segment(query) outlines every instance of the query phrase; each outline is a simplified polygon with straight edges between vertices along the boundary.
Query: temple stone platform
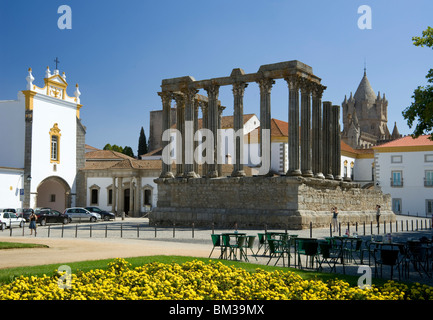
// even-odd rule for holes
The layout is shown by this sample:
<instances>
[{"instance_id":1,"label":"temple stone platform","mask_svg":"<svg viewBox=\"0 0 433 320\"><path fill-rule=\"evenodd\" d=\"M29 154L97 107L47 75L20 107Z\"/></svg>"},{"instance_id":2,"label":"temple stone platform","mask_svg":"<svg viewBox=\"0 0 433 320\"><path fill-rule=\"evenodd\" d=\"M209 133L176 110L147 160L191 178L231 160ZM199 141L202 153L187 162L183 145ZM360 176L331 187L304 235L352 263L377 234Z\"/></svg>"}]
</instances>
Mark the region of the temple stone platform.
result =
<instances>
[{"instance_id":1,"label":"temple stone platform","mask_svg":"<svg viewBox=\"0 0 433 320\"><path fill-rule=\"evenodd\" d=\"M391 209L391 198L389 194L384 194L378 189L362 189L358 183L314 178L283 176L268 177L258 176L256 177L199 178L191 179L183 178L171 179L161 178L154 180L158 185L158 205L149 215L149 221L151 225L165 226L186 226L190 227L193 223L197 227L233 228L236 223L238 228L259 228L298 230L308 228L311 222L313 227L325 227L330 225L332 218L331 207L336 206L339 211L339 221L343 224L368 223L376 221L376 204L381 205L381 221L389 221L393 222L397 219Z\"/></svg>"}]
</instances>

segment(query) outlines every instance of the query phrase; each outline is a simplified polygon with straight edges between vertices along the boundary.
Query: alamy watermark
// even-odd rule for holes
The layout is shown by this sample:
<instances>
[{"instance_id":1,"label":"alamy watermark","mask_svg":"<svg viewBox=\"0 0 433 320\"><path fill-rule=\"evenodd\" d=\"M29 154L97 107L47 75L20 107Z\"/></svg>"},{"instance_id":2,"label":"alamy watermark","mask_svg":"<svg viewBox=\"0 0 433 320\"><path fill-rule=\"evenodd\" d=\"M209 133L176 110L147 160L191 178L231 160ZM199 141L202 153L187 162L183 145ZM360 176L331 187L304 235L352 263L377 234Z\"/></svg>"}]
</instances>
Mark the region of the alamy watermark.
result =
<instances>
[{"instance_id":1,"label":"alamy watermark","mask_svg":"<svg viewBox=\"0 0 433 320\"><path fill-rule=\"evenodd\" d=\"M66 5L62 5L58 7L57 13L62 15L58 18L57 23L58 28L62 30L67 29L72 29L72 10L70 6Z\"/></svg>"},{"instance_id":2,"label":"alamy watermark","mask_svg":"<svg viewBox=\"0 0 433 320\"><path fill-rule=\"evenodd\" d=\"M363 274L359 277L358 282L358 287L361 289L370 289L372 285L372 272L371 267L362 265L360 267L359 265L357 272L359 274Z\"/></svg>"},{"instance_id":3,"label":"alamy watermark","mask_svg":"<svg viewBox=\"0 0 433 320\"><path fill-rule=\"evenodd\" d=\"M59 277L57 284L60 289L71 289L72 285L71 284L71 268L67 265L61 265L57 270L59 274L63 274Z\"/></svg>"},{"instance_id":4,"label":"alamy watermark","mask_svg":"<svg viewBox=\"0 0 433 320\"><path fill-rule=\"evenodd\" d=\"M259 145L259 139L257 131L250 133L250 139L258 143L244 143L244 132L243 127L237 131L230 129L218 129L216 138L211 130L203 128L198 130L194 133L194 126L193 121L185 121L184 137L178 129L168 129L163 132L162 141L168 142L162 152L162 159L165 164L170 164L174 161L178 164L224 164L229 163L227 159L229 155L233 162L251 166L259 167L259 175L266 175L270 170L271 165L270 160L271 147L270 140L270 129L261 129L261 139L265 142ZM238 151L240 155L236 156L236 141L240 142ZM243 152L245 148L249 148L248 152ZM239 162L235 161L242 156ZM215 152L215 141L217 147Z\"/></svg>"},{"instance_id":5,"label":"alamy watermark","mask_svg":"<svg viewBox=\"0 0 433 320\"><path fill-rule=\"evenodd\" d=\"M362 30L367 29L372 29L372 11L370 6L366 5L362 5L358 7L358 14L361 14L361 16L359 17L357 22L358 28Z\"/></svg>"}]
</instances>

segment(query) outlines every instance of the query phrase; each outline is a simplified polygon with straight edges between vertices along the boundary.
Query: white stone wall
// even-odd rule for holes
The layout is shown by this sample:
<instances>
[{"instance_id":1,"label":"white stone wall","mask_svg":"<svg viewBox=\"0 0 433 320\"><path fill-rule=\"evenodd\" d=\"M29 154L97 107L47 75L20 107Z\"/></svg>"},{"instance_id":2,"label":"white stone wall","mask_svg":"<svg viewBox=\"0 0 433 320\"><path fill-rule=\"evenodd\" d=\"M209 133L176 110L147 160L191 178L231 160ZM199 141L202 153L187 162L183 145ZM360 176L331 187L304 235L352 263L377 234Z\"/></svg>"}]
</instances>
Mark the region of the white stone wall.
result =
<instances>
[{"instance_id":1,"label":"white stone wall","mask_svg":"<svg viewBox=\"0 0 433 320\"><path fill-rule=\"evenodd\" d=\"M22 201L20 195L20 189L23 189L23 169L17 169L1 168L0 166L0 208L13 208L17 209L22 207Z\"/></svg>"},{"instance_id":2,"label":"white stone wall","mask_svg":"<svg viewBox=\"0 0 433 320\"><path fill-rule=\"evenodd\" d=\"M376 180L384 193L389 193L392 199L401 199L401 213L405 214L425 216L426 212L426 199L433 200L433 188L424 186L425 170L433 170L433 162L425 162L425 155L429 154L433 155L433 151L403 152L382 152L375 150L376 164ZM392 171L402 171L403 183L403 187L391 187L391 175ZM401 156L402 163L392 163L392 156Z\"/></svg>"},{"instance_id":3,"label":"white stone wall","mask_svg":"<svg viewBox=\"0 0 433 320\"><path fill-rule=\"evenodd\" d=\"M20 92L18 95L18 100L14 100L0 101L0 166L16 168L24 168L24 153L25 131L25 106L24 95Z\"/></svg>"},{"instance_id":4,"label":"white stone wall","mask_svg":"<svg viewBox=\"0 0 433 320\"><path fill-rule=\"evenodd\" d=\"M31 192L36 193L38 187L45 178L52 176L56 176L61 178L67 182L71 189L71 193L75 194L76 162L76 105L52 97L41 95L34 96L33 113L32 146L32 164L31 173L32 177ZM50 160L50 154L51 142L49 132L56 122L60 130L59 151L59 157L60 163L54 165Z\"/></svg>"}]
</instances>

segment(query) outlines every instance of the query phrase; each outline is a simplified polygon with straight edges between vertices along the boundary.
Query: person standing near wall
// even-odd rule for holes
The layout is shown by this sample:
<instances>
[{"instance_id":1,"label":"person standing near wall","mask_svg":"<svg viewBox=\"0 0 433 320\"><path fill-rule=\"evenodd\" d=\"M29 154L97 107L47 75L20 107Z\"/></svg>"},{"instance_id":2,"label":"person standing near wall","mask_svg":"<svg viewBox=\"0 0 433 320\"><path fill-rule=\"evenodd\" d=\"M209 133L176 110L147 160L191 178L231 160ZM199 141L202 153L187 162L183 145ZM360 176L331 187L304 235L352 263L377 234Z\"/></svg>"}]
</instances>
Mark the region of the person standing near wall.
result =
<instances>
[{"instance_id":1,"label":"person standing near wall","mask_svg":"<svg viewBox=\"0 0 433 320\"><path fill-rule=\"evenodd\" d=\"M380 210L381 206L380 205L376 205L376 220L378 225L379 225L380 217Z\"/></svg>"},{"instance_id":2,"label":"person standing near wall","mask_svg":"<svg viewBox=\"0 0 433 320\"><path fill-rule=\"evenodd\" d=\"M333 215L332 220L334 232L338 231L338 211L337 207L332 207L331 211Z\"/></svg>"}]
</instances>

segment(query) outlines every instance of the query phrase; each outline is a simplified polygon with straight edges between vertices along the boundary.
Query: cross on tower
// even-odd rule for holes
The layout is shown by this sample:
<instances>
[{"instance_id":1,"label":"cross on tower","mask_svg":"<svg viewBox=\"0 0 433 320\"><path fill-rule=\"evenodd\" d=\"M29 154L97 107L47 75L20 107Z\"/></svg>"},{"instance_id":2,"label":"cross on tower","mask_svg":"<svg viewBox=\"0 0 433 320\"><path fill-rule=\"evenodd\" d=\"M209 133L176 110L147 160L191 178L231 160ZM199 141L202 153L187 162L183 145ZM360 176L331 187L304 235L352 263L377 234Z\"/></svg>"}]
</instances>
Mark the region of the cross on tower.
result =
<instances>
[{"instance_id":1,"label":"cross on tower","mask_svg":"<svg viewBox=\"0 0 433 320\"><path fill-rule=\"evenodd\" d=\"M59 62L58 57L55 57L57 58L53 61L56 63L56 70L58 70L58 63L60 63L60 60Z\"/></svg>"}]
</instances>

